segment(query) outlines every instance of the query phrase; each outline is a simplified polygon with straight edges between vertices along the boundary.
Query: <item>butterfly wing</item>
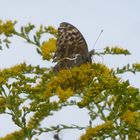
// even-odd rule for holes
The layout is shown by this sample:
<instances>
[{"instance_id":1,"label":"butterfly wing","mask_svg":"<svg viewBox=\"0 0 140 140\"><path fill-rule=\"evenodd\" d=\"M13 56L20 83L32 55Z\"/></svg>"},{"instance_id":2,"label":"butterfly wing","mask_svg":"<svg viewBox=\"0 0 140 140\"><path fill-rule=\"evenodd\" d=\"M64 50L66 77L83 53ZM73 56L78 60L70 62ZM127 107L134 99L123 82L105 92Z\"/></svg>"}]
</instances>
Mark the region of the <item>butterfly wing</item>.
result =
<instances>
[{"instance_id":1,"label":"butterfly wing","mask_svg":"<svg viewBox=\"0 0 140 140\"><path fill-rule=\"evenodd\" d=\"M91 56L89 56L87 43L86 42L83 36L79 30L77 28L70 24L65 22L62 22L60 25L60 27L58 29L57 47L56 53L55 53L53 58L54 58L53 62L58 62L56 66L55 67L56 71L58 71L63 68L70 68L74 66L79 66L84 63L91 63ZM78 58L74 60L71 59L76 57L77 55L78 57ZM65 59L65 58L69 58L70 59Z\"/></svg>"},{"instance_id":2,"label":"butterfly wing","mask_svg":"<svg viewBox=\"0 0 140 140\"><path fill-rule=\"evenodd\" d=\"M77 28L70 24L65 22L61 23L59 28L58 29L58 33L57 46L57 50L54 56L54 60L56 60L56 61L61 59L65 57L67 57L71 58L75 56L76 54L85 55L88 53L88 49L87 44L83 36L79 30Z\"/></svg>"}]
</instances>

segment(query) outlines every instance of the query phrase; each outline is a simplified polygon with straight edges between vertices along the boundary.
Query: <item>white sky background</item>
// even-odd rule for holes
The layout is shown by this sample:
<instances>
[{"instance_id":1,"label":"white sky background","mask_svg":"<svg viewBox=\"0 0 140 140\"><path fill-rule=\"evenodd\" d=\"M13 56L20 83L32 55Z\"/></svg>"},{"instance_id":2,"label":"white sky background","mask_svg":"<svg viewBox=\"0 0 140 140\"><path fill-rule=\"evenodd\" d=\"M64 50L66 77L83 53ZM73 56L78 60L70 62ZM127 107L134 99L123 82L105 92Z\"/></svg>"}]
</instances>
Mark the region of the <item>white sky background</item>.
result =
<instances>
[{"instance_id":1,"label":"white sky background","mask_svg":"<svg viewBox=\"0 0 140 140\"><path fill-rule=\"evenodd\" d=\"M120 66L130 63L140 62L140 0L10 0L0 0L0 19L5 20L18 20L17 28L30 22L38 26L41 24L46 25L52 25L57 28L61 22L68 22L72 24L78 28L82 33L86 40L89 46L89 50L93 49L93 45L102 28L104 30L103 34L94 49L101 49L109 45L118 45L124 48L129 49L132 54L131 56L105 56L103 60L100 58L94 60L94 61L98 60L111 67ZM11 45L10 49L5 49L0 52L0 68L10 67L15 64L18 64L24 61L30 64L36 65L40 65L45 67L50 65L50 63L42 62L41 58L36 52L35 47L29 45L23 40L19 38L16 38ZM87 125L88 119L85 111L80 111L78 115L74 112L79 112L75 109L68 110L64 110L62 114L58 114L55 118L56 123L60 121L62 123L75 123L83 125ZM14 131L16 127L14 127L9 117L0 115L0 136L3 136L9 132ZM124 75L123 78L127 79L128 77L131 81L132 85L139 87L140 76L139 74L135 75L129 73ZM71 133L71 131L66 132L62 133L63 140L78 140L78 132ZM55 124L51 117L50 120L43 123L45 124ZM45 135L40 138L40 140L44 140L47 138ZM47 139L51 140L51 136ZM59 118L62 120L56 120ZM70 116L70 118L67 117Z\"/></svg>"}]
</instances>

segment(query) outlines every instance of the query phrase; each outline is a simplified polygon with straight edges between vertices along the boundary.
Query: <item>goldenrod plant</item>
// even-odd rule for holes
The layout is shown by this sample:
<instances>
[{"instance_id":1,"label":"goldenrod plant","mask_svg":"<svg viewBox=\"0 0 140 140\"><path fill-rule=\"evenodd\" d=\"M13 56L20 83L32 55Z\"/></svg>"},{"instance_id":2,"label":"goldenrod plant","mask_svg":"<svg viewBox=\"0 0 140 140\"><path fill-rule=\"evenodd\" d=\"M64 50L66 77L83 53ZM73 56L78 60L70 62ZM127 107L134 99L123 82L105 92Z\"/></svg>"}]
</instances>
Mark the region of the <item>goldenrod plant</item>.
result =
<instances>
[{"instance_id":1,"label":"goldenrod plant","mask_svg":"<svg viewBox=\"0 0 140 140\"><path fill-rule=\"evenodd\" d=\"M127 80L120 78L124 73L131 72L135 74L140 71L140 63L128 64L121 68L108 68L105 64L94 62L91 64L84 64L78 67L74 67L70 69L63 69L56 73L54 72L52 67L41 67L39 63L38 66L28 65L30 64L22 63L11 67L0 70L0 113L10 115L14 124L18 126L20 129L0 138L0 140L31 140L34 138L39 139L38 137L44 133L55 132L54 139L60 140L59 132L66 129L72 129L85 130L79 139L82 140L106 140L110 139L115 140L119 139L122 140L140 140L140 90L130 84L129 79ZM41 24L38 30L32 23L21 27L20 32L16 28L17 22L13 21L5 21L0 20L0 37L1 54L3 48L4 50L6 45L9 49L12 47L12 37L17 37L21 38L28 43L36 47L37 52L41 57L43 61L52 61L53 55L56 50L57 31L58 30L51 26L46 27ZM64 107L68 107L70 106L74 106L80 109L87 109L90 120L88 124L84 126L60 124L50 127L42 127L41 122L48 117L53 116L55 112L62 110ZM116 46L108 47L108 46L101 52L95 52L94 55L112 55L112 60L114 55L131 55L128 50ZM98 124L94 124L98 118L102 123ZM46 40L42 41L42 36L46 36ZM57 100L50 100L54 97L57 97ZM27 115L30 116L27 122Z\"/></svg>"}]
</instances>

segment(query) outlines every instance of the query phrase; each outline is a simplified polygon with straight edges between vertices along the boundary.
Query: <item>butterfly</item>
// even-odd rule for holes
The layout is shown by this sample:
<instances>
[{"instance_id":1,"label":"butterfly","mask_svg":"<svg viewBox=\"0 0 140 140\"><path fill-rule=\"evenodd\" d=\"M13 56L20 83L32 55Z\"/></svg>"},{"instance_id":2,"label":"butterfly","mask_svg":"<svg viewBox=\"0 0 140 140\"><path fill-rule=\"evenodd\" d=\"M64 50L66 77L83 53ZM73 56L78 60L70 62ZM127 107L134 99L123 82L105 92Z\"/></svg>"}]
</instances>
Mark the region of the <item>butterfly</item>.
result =
<instances>
[{"instance_id":1,"label":"butterfly","mask_svg":"<svg viewBox=\"0 0 140 140\"><path fill-rule=\"evenodd\" d=\"M67 69L71 68L75 66L80 66L81 64L88 63L92 63L91 56L90 54L89 56L88 48L87 44L83 36L79 30L74 26L71 24L66 22L62 22L59 27L58 29L58 33L57 44L56 42L57 49L55 53L53 58L53 62L57 62L56 67L55 65L55 70L58 71L61 69Z\"/></svg>"}]
</instances>

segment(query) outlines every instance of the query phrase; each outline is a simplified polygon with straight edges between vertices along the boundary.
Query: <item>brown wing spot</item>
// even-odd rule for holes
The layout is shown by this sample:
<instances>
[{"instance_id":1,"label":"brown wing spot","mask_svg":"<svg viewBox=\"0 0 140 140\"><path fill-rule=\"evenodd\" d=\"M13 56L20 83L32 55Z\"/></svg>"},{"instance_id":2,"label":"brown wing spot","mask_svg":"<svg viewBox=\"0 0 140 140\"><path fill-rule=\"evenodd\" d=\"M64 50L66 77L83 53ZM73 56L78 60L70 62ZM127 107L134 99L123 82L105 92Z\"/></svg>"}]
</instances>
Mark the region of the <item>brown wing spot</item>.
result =
<instances>
[{"instance_id":1,"label":"brown wing spot","mask_svg":"<svg viewBox=\"0 0 140 140\"><path fill-rule=\"evenodd\" d=\"M74 39L76 38L73 36L70 38L70 41L76 41Z\"/></svg>"}]
</instances>

